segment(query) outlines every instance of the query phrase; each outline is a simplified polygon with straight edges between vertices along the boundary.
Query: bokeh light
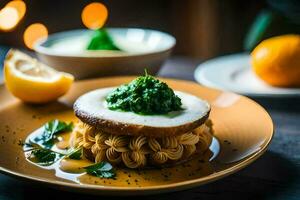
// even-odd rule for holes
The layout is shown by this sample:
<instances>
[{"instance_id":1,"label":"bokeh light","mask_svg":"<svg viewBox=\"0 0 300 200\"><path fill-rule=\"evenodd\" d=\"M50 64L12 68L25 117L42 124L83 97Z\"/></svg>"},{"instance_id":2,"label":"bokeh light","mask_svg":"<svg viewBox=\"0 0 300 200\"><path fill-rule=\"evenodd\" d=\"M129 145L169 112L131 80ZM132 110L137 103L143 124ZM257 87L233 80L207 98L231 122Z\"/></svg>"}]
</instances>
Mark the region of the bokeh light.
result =
<instances>
[{"instance_id":1,"label":"bokeh light","mask_svg":"<svg viewBox=\"0 0 300 200\"><path fill-rule=\"evenodd\" d=\"M0 28L1 30L8 31L12 29L18 24L19 20L19 18L18 13L16 9L11 7L4 7L0 12Z\"/></svg>"},{"instance_id":2,"label":"bokeh light","mask_svg":"<svg viewBox=\"0 0 300 200\"><path fill-rule=\"evenodd\" d=\"M48 30L47 30L46 26L40 23L34 23L36 24L31 24L31 25L27 27L24 33L23 37L25 45L30 49L33 49L36 41L43 38L47 38L48 34Z\"/></svg>"},{"instance_id":3,"label":"bokeh light","mask_svg":"<svg viewBox=\"0 0 300 200\"><path fill-rule=\"evenodd\" d=\"M20 21L24 16L26 12L26 4L21 0L14 0L9 2L6 4L6 8L7 7L15 8L17 10L19 18Z\"/></svg>"},{"instance_id":4,"label":"bokeh light","mask_svg":"<svg viewBox=\"0 0 300 200\"><path fill-rule=\"evenodd\" d=\"M26 12L26 4L21 0L14 0L9 2L8 2L3 9L0 10L0 30L5 31L9 31L16 27L17 25L24 16Z\"/></svg>"},{"instance_id":5,"label":"bokeh light","mask_svg":"<svg viewBox=\"0 0 300 200\"><path fill-rule=\"evenodd\" d=\"M105 23L107 19L108 15L108 11L106 7L102 4L97 2L93 2L93 3L88 4L83 10L81 15L83 24L88 28L91 29L98 29L102 27Z\"/></svg>"}]
</instances>

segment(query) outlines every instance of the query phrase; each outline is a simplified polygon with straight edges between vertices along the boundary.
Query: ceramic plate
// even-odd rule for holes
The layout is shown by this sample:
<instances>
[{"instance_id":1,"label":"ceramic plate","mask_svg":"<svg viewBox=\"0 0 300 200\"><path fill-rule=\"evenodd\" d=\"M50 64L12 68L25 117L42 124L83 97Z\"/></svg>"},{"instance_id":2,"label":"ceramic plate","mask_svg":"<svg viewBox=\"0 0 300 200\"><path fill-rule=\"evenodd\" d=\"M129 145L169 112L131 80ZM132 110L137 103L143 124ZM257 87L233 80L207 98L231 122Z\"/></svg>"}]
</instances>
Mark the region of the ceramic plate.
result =
<instances>
[{"instance_id":1,"label":"ceramic plate","mask_svg":"<svg viewBox=\"0 0 300 200\"><path fill-rule=\"evenodd\" d=\"M194 83L180 80L164 79L173 89L184 91L193 94L209 101L212 106L210 117L214 123L215 137L208 153L204 158L196 158L186 163L171 168L143 170L134 170L118 169L116 181L112 179L106 180L98 178L91 179L87 174L75 178L60 171L46 170L32 164L27 161L18 140L23 140L32 132L48 121L55 118L68 121L75 119L72 109L72 105L76 98L88 91L98 88L114 86L129 82L134 77L115 77L81 81L75 83L68 94L56 102L50 104L37 106L25 104L16 99L9 94L3 85L0 88L0 172L26 180L65 190L94 194L113 195L141 195L182 190L199 186L232 174L245 167L254 161L263 154L272 138L273 132L273 126L271 118L263 108L253 101L243 96L204 87Z\"/></svg>"},{"instance_id":2,"label":"ceramic plate","mask_svg":"<svg viewBox=\"0 0 300 200\"><path fill-rule=\"evenodd\" d=\"M252 72L250 62L250 56L246 53L241 54L235 54L221 57L210 60L199 65L195 71L194 76L197 81L203 85L215 88L238 93L249 96L263 96L282 97L287 96L300 96L300 89L292 88L279 88L270 86L266 84L262 81Z\"/></svg>"},{"instance_id":3,"label":"ceramic plate","mask_svg":"<svg viewBox=\"0 0 300 200\"><path fill-rule=\"evenodd\" d=\"M0 69L0 84L4 83L3 82L3 71L1 67Z\"/></svg>"}]
</instances>

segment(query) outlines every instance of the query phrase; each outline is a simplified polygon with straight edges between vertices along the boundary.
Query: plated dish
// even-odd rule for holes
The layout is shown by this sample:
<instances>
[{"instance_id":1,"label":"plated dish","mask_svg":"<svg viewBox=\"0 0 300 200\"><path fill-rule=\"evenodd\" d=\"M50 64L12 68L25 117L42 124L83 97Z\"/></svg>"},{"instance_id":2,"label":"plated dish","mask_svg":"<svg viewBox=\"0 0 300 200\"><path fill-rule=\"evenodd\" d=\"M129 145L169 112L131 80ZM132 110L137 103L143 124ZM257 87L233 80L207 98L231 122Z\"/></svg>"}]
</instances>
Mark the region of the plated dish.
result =
<instances>
[{"instance_id":1,"label":"plated dish","mask_svg":"<svg viewBox=\"0 0 300 200\"><path fill-rule=\"evenodd\" d=\"M199 65L195 71L194 76L196 81L206 86L228 91L230 91L249 96L276 97L281 97L300 96L300 88L283 88L275 87L268 85L258 78L254 73L251 68L250 59L250 55L247 53L243 53L239 54L230 55L212 59L203 63Z\"/></svg>"},{"instance_id":2,"label":"plated dish","mask_svg":"<svg viewBox=\"0 0 300 200\"><path fill-rule=\"evenodd\" d=\"M144 75L134 80L127 85L123 85L117 88L109 88L99 89L88 93L82 96L75 102L74 106L75 114L80 120L71 142L76 148L82 147L85 154L88 158L96 163L107 160L116 165L122 165L128 168L161 167L165 165L175 165L180 162L183 162L191 158L197 152L201 155L207 151L212 141L212 123L208 119L210 108L208 103L192 95L177 91L175 92L164 83L149 75Z\"/></svg>"},{"instance_id":3,"label":"plated dish","mask_svg":"<svg viewBox=\"0 0 300 200\"><path fill-rule=\"evenodd\" d=\"M152 101L153 105L142 106L136 95L131 96L125 102L116 97L132 94L130 89L136 89L138 85L146 90L145 84L139 85L141 78L131 82L134 78L128 77L105 78L86 81L75 82L70 91L60 101L51 103L45 106L34 106L25 104L13 98L2 85L0 91L2 97L0 107L0 131L1 135L0 146L0 170L5 173L29 180L40 182L50 186L64 189L97 194L108 194L131 195L156 193L181 190L201 185L220 178L235 172L257 159L266 149L272 137L273 131L272 121L267 113L256 103L244 97L203 87L190 82L166 79L167 86L156 80L143 75L142 82L156 83L164 91L169 91L168 97L160 98L160 102ZM33 150L38 150L48 145L52 146L49 150L55 154L44 154L51 157L39 157L32 154ZM44 138L45 131L53 133ZM17 115L19 120L14 120Z\"/></svg>"},{"instance_id":4,"label":"plated dish","mask_svg":"<svg viewBox=\"0 0 300 200\"><path fill-rule=\"evenodd\" d=\"M209 119L210 107L209 103L195 96L182 92L172 90L168 85L145 72L146 74L116 88L109 87L95 90L83 95L76 100L73 107L76 116L79 120L76 124L55 120L46 123L41 130L36 131L25 139L24 148L25 155L28 160L40 166L52 166L57 165L63 172L76 172L80 175L85 173L102 178L117 178L117 174L112 167L117 167L133 169L154 168L162 168L183 163L196 157L201 158L208 151L213 139L213 124ZM93 164L88 165L90 160Z\"/></svg>"}]
</instances>

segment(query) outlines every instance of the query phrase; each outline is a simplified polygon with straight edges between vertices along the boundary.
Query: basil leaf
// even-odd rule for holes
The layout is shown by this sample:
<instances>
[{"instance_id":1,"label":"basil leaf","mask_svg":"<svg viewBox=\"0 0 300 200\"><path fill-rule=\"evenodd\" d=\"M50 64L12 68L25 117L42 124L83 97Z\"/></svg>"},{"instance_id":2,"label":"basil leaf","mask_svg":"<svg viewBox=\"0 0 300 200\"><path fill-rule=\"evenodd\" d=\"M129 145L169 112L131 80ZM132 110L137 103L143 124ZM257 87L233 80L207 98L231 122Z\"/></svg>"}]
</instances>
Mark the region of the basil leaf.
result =
<instances>
[{"instance_id":1,"label":"basil leaf","mask_svg":"<svg viewBox=\"0 0 300 200\"><path fill-rule=\"evenodd\" d=\"M112 38L111 38L109 34L106 30L107 29L97 29L99 30L95 30L94 34L93 34L89 44L88 43L87 50L120 50L114 43Z\"/></svg>"},{"instance_id":2,"label":"basil leaf","mask_svg":"<svg viewBox=\"0 0 300 200\"><path fill-rule=\"evenodd\" d=\"M82 148L77 148L79 149L76 149L70 152L67 156L68 158L76 160L80 160L82 156Z\"/></svg>"},{"instance_id":3,"label":"basil leaf","mask_svg":"<svg viewBox=\"0 0 300 200\"><path fill-rule=\"evenodd\" d=\"M35 138L34 137L34 142L35 142L49 149L53 146L56 138L56 134L63 132L68 132L73 130L73 124L72 122L68 124L62 121L56 119L49 122L44 125L44 129L43 133L39 136Z\"/></svg>"},{"instance_id":4,"label":"basil leaf","mask_svg":"<svg viewBox=\"0 0 300 200\"><path fill-rule=\"evenodd\" d=\"M114 170L111 164L107 162L102 162L86 167L85 168L87 173L94 176L102 178L112 178L116 175Z\"/></svg>"}]
</instances>

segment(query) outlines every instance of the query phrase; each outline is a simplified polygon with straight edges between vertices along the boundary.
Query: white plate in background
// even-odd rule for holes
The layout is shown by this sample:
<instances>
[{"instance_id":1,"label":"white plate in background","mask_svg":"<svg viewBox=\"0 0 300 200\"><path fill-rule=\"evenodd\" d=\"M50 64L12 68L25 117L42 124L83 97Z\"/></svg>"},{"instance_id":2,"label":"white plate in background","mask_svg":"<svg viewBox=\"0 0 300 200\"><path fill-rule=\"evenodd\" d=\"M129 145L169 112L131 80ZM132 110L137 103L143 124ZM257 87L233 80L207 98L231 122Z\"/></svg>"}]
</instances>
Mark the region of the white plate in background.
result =
<instances>
[{"instance_id":1,"label":"white plate in background","mask_svg":"<svg viewBox=\"0 0 300 200\"><path fill-rule=\"evenodd\" d=\"M199 65L196 69L194 73L195 80L201 84L206 86L238 93L249 96L258 97L258 96L265 97L283 97L300 96L300 88L283 88L273 87L268 85L258 78L251 70L250 57L248 53L239 53L220 57L209 60Z\"/></svg>"},{"instance_id":2,"label":"white plate in background","mask_svg":"<svg viewBox=\"0 0 300 200\"><path fill-rule=\"evenodd\" d=\"M1 85L4 81L3 80L3 70L1 66L0 69L0 83Z\"/></svg>"}]
</instances>

